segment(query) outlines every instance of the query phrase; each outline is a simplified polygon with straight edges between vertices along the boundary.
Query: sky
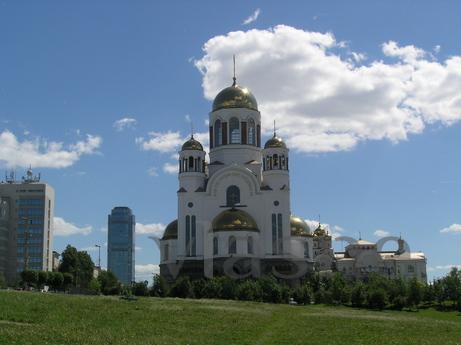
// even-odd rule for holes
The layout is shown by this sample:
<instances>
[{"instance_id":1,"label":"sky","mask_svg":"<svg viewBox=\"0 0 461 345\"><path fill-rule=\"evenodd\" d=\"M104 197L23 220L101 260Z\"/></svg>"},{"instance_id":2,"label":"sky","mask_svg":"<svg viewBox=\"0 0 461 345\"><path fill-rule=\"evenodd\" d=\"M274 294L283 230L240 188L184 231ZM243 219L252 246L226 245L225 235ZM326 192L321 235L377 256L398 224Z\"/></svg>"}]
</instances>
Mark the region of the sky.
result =
<instances>
[{"instance_id":1,"label":"sky","mask_svg":"<svg viewBox=\"0 0 461 345\"><path fill-rule=\"evenodd\" d=\"M101 261L106 266L107 217L114 206L129 206L136 216L136 279L150 280L153 272L158 272L159 252L151 236L161 236L165 225L176 218L178 184L175 155L193 127L197 138L207 147L207 120L215 94L232 83L232 54L236 55L237 83L252 89L261 110L264 140L270 137L274 119L278 133L290 147L292 212L314 225L318 218L335 234L375 241L386 235L403 236L413 251L422 251L427 255L429 278L445 275L452 266L461 266L461 157L461 27L459 23L460 3L455 1L348 1L235 1L231 2L151 1L0 1L0 171L15 171L20 177L30 165L56 192L54 249L60 252L69 244L86 251L97 261L96 243L102 246ZM335 248L341 250L345 244L337 240Z\"/></svg>"}]
</instances>

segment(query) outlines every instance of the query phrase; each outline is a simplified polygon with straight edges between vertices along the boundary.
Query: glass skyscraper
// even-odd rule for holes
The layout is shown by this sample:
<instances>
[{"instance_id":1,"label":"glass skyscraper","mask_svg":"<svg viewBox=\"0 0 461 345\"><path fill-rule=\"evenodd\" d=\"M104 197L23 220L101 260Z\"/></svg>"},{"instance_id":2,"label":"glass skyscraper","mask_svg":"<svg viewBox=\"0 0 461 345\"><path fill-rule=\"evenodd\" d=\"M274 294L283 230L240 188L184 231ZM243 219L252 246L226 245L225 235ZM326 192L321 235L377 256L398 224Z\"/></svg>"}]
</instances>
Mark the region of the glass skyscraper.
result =
<instances>
[{"instance_id":1,"label":"glass skyscraper","mask_svg":"<svg viewBox=\"0 0 461 345\"><path fill-rule=\"evenodd\" d=\"M114 207L108 218L108 270L112 271L121 282L126 285L130 285L135 278L135 217L129 207Z\"/></svg>"}]
</instances>

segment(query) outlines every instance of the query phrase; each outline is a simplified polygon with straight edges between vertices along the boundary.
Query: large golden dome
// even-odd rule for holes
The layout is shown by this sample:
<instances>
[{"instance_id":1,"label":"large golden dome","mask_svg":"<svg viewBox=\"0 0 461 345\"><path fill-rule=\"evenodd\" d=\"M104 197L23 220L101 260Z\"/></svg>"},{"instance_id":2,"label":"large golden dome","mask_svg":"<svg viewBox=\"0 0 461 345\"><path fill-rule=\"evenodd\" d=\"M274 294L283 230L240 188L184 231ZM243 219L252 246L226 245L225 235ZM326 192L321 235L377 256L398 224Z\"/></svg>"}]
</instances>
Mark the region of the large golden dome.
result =
<instances>
[{"instance_id":1,"label":"large golden dome","mask_svg":"<svg viewBox=\"0 0 461 345\"><path fill-rule=\"evenodd\" d=\"M162 240L177 239L178 235L178 222L179 221L175 220L170 223L167 226L165 230L163 235Z\"/></svg>"},{"instance_id":2,"label":"large golden dome","mask_svg":"<svg viewBox=\"0 0 461 345\"><path fill-rule=\"evenodd\" d=\"M232 208L233 209L226 210L222 212L217 216L215 218L212 223L212 227L213 231L255 231L259 232L256 221L246 212L238 209Z\"/></svg>"},{"instance_id":3,"label":"large golden dome","mask_svg":"<svg viewBox=\"0 0 461 345\"><path fill-rule=\"evenodd\" d=\"M290 218L290 223L291 235L294 236L309 236L311 235L311 231L309 227L306 222L302 219L298 217L292 215Z\"/></svg>"},{"instance_id":4,"label":"large golden dome","mask_svg":"<svg viewBox=\"0 0 461 345\"><path fill-rule=\"evenodd\" d=\"M257 102L254 96L249 89L248 89L235 84L231 86L224 89L220 92L218 94L214 100L213 105L212 111L216 111L221 109L232 108L245 108L258 111L258 107Z\"/></svg>"}]
</instances>

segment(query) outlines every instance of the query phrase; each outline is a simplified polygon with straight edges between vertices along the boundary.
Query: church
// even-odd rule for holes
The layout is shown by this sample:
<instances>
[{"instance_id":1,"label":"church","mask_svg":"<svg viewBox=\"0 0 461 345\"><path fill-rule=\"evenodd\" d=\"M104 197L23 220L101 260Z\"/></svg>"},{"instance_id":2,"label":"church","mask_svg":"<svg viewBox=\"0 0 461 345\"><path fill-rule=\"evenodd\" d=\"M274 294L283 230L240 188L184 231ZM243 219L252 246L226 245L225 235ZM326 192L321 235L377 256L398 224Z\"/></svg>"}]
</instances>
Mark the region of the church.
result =
<instances>
[{"instance_id":1,"label":"church","mask_svg":"<svg viewBox=\"0 0 461 345\"><path fill-rule=\"evenodd\" d=\"M283 279L296 280L305 278L314 268L314 261L324 269L330 269L334 257L331 247L331 237L320 225L313 233L302 218L292 215L290 205L290 169L289 150L285 142L275 134L262 146L261 139L261 116L256 99L248 89L237 85L235 77L233 84L219 92L214 101L209 117L209 136L210 150L208 163L202 144L192 137L184 143L179 154L178 218L168 225L160 242L161 261L160 266L161 275L171 282L179 275L187 275L192 278L210 277L224 274L238 278L245 277L258 277L271 273Z\"/></svg>"},{"instance_id":2,"label":"church","mask_svg":"<svg viewBox=\"0 0 461 345\"><path fill-rule=\"evenodd\" d=\"M210 148L208 160L202 144L192 136L183 144L179 154L177 205L178 215L166 228L160 241L160 275L172 284L178 276L187 276L194 279L224 275L237 279L251 277L255 278L271 274L292 284L297 284L314 272L337 270L350 278L358 278L371 272L395 276L408 271L408 277L414 276L425 282L426 262L424 254L413 256L403 250L400 243L397 252L378 252L373 244L362 245L358 241L347 248L345 253L334 253L332 247L332 236L319 224L313 232L303 219L292 214L290 196L290 168L289 149L284 141L276 135L275 129L272 137L262 145L261 140L261 116L255 96L247 89L238 85L234 76L232 85L224 89L215 97L209 117L209 142ZM376 260L360 260L374 256L382 259Z\"/></svg>"}]
</instances>

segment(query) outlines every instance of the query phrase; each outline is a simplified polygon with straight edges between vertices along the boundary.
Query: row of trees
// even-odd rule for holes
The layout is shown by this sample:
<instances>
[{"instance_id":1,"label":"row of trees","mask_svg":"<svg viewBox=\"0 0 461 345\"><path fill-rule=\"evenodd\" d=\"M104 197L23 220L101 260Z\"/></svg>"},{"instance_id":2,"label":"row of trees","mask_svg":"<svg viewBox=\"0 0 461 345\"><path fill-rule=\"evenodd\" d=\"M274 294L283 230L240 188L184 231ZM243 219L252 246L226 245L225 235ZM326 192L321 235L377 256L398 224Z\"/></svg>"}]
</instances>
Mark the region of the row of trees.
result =
<instances>
[{"instance_id":1,"label":"row of trees","mask_svg":"<svg viewBox=\"0 0 461 345\"><path fill-rule=\"evenodd\" d=\"M180 277L170 288L165 282L161 276L155 276L153 285L149 292L150 296L164 297L233 299L277 303L288 303L291 299L301 304L319 303L377 309L390 308L400 310L404 308L417 308L427 306L435 306L440 308L461 310L461 270L455 268L446 276L436 280L430 284L423 284L414 279L407 281L400 279L391 280L379 275L370 275L367 280L346 281L340 273L329 276L314 275L301 286L293 288L279 282L273 276L259 279L235 280L225 277L217 277L212 279L191 281L186 277Z\"/></svg>"}]
</instances>

